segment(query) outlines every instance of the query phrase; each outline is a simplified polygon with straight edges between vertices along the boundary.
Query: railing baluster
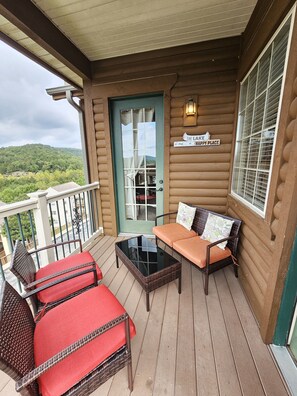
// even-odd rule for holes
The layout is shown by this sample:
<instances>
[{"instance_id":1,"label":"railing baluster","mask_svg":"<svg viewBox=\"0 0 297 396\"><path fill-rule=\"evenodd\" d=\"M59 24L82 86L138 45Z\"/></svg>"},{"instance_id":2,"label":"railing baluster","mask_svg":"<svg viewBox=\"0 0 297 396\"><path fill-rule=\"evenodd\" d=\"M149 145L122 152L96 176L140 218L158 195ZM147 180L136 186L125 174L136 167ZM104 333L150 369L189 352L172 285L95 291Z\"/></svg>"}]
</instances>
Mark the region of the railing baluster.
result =
<instances>
[{"instance_id":1,"label":"railing baluster","mask_svg":"<svg viewBox=\"0 0 297 396\"><path fill-rule=\"evenodd\" d=\"M80 192L78 195L79 199L80 215L81 215L82 223L82 228L83 240L86 241L84 227L83 215L81 201L81 197Z\"/></svg>"},{"instance_id":2,"label":"railing baluster","mask_svg":"<svg viewBox=\"0 0 297 396\"><path fill-rule=\"evenodd\" d=\"M75 239L74 223L73 220L72 208L71 203L71 197L68 197L69 204L70 216L71 220L72 230L73 239ZM74 244L75 246L75 250L76 248L76 242Z\"/></svg>"},{"instance_id":3,"label":"railing baluster","mask_svg":"<svg viewBox=\"0 0 297 396\"><path fill-rule=\"evenodd\" d=\"M68 242L70 238L69 235L68 222L67 218L66 203L64 197L62 201L63 203L64 212L65 220L65 224L67 236L67 237ZM71 253L71 244L66 245L68 246L69 253Z\"/></svg>"},{"instance_id":4,"label":"railing baluster","mask_svg":"<svg viewBox=\"0 0 297 396\"><path fill-rule=\"evenodd\" d=\"M62 229L60 213L59 207L59 203L60 202L56 201L56 206L58 217L59 228L60 232L60 237L62 243L63 241L63 233ZM65 259L65 250L64 245L62 245L63 256Z\"/></svg>"},{"instance_id":5,"label":"railing baluster","mask_svg":"<svg viewBox=\"0 0 297 396\"><path fill-rule=\"evenodd\" d=\"M96 194L96 190L93 190L94 199L95 203L95 209L96 207L95 213L96 211L96 221L97 219L96 226L96 231L99 227L99 212L97 203Z\"/></svg>"},{"instance_id":6,"label":"railing baluster","mask_svg":"<svg viewBox=\"0 0 297 396\"><path fill-rule=\"evenodd\" d=\"M5 216L4 220L4 223L7 236L8 238L8 229L9 227L7 225L7 218ZM5 280L5 275L2 265L2 263L0 263L1 265L1 275L3 280ZM8 239L9 241L9 238Z\"/></svg>"},{"instance_id":7,"label":"railing baluster","mask_svg":"<svg viewBox=\"0 0 297 396\"><path fill-rule=\"evenodd\" d=\"M95 232L94 217L93 208L91 204L90 195L90 193L92 192L88 191L87 192L88 208L90 216L90 223L91 233L93 234Z\"/></svg>"},{"instance_id":8,"label":"railing baluster","mask_svg":"<svg viewBox=\"0 0 297 396\"><path fill-rule=\"evenodd\" d=\"M84 209L86 221L86 225L87 237L89 238L90 236L88 222L87 208L86 203L85 196L85 192L83 192L83 199Z\"/></svg>"},{"instance_id":9,"label":"railing baluster","mask_svg":"<svg viewBox=\"0 0 297 396\"><path fill-rule=\"evenodd\" d=\"M31 210L28 210L28 213L30 224L32 235L33 243L34 245L34 249L37 249L37 245L35 235L35 229L33 221L32 212ZM35 253L37 264L38 269L40 269L40 266L39 257L38 253Z\"/></svg>"},{"instance_id":10,"label":"railing baluster","mask_svg":"<svg viewBox=\"0 0 297 396\"><path fill-rule=\"evenodd\" d=\"M8 219L6 216L4 219L5 228L8 239L9 246L11 254L13 252L14 246L10 231L9 222L8 224Z\"/></svg>"},{"instance_id":11,"label":"railing baluster","mask_svg":"<svg viewBox=\"0 0 297 396\"><path fill-rule=\"evenodd\" d=\"M21 220L21 216L19 212L16 216L17 216L18 225L20 234L22 241L23 244L26 248L26 243L23 231L22 221Z\"/></svg>"},{"instance_id":12,"label":"railing baluster","mask_svg":"<svg viewBox=\"0 0 297 396\"><path fill-rule=\"evenodd\" d=\"M52 230L54 242L55 244L57 243L56 238L54 223L52 210L52 206L50 202L49 204L50 215L50 219ZM56 261L57 260L59 260L59 258L57 246L55 246Z\"/></svg>"}]
</instances>

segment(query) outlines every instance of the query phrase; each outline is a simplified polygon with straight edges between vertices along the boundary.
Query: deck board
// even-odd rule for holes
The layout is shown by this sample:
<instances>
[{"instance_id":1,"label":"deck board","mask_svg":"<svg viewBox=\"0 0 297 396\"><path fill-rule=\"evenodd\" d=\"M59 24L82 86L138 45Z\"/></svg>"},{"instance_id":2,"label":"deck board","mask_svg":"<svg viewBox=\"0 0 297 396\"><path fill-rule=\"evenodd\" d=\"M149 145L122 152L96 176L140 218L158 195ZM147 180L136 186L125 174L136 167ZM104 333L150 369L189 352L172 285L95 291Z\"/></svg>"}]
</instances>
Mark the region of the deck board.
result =
<instances>
[{"instance_id":1,"label":"deck board","mask_svg":"<svg viewBox=\"0 0 297 396\"><path fill-rule=\"evenodd\" d=\"M230 293L225 276L223 271L220 271L215 274L215 279L222 310L229 338L232 353L234 358L239 380L243 394L248 395L256 395L258 396L265 395L262 385L258 376L256 368L246 339Z\"/></svg>"},{"instance_id":2,"label":"deck board","mask_svg":"<svg viewBox=\"0 0 297 396\"><path fill-rule=\"evenodd\" d=\"M194 333L193 310L192 280L191 271L191 267L188 265L184 265L182 269L182 292L179 299L179 304L177 340L176 370L175 385L175 396L196 396L196 371L195 356Z\"/></svg>"},{"instance_id":3,"label":"deck board","mask_svg":"<svg viewBox=\"0 0 297 396\"><path fill-rule=\"evenodd\" d=\"M178 293L177 290L176 282L171 282L168 286L166 301L163 320L162 328L157 361L155 378L153 391L154 395L173 395L175 387L175 379L176 361L177 345L178 317L179 300L176 295Z\"/></svg>"},{"instance_id":4,"label":"deck board","mask_svg":"<svg viewBox=\"0 0 297 396\"><path fill-rule=\"evenodd\" d=\"M268 347L262 343L257 324L239 283L229 267L210 276L209 296L204 296L202 274L184 260L182 264L182 294L177 293L177 280L150 293L151 312L146 312L145 295L141 287L124 265L120 261L120 268L116 268L114 243L123 239L105 236L98 238L90 248L91 253L100 266L104 276L102 282L107 285L125 307L135 324L137 333L132 342L132 368L134 379L134 387L133 396L159 395L174 396L208 395L249 396L282 396L288 394L277 367ZM91 396L129 396L126 367L95 391ZM14 383L6 374L0 371L0 396L15 396Z\"/></svg>"},{"instance_id":5,"label":"deck board","mask_svg":"<svg viewBox=\"0 0 297 396\"><path fill-rule=\"evenodd\" d=\"M195 347L196 357L197 387L197 394L204 396L215 396L219 395L219 391L212 339L211 336L211 331L206 301L206 297L203 288L202 275L196 268L192 267L191 269L192 273L193 295L193 309L194 315L193 319L194 327Z\"/></svg>"}]
</instances>

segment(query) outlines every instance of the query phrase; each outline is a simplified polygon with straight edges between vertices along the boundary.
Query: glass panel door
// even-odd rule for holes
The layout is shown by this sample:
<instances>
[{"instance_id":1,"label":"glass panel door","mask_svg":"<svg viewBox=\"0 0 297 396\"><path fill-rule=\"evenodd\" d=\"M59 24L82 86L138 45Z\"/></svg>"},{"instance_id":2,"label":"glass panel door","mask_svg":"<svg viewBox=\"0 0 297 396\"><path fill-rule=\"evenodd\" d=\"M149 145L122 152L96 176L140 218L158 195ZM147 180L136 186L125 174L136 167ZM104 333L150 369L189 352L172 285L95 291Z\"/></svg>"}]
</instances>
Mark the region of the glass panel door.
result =
<instances>
[{"instance_id":1,"label":"glass panel door","mask_svg":"<svg viewBox=\"0 0 297 396\"><path fill-rule=\"evenodd\" d=\"M162 97L153 97L140 99L130 99L113 102L113 123L115 178L117 196L119 228L121 232L150 233L157 213L162 213L163 205L163 122Z\"/></svg>"}]
</instances>

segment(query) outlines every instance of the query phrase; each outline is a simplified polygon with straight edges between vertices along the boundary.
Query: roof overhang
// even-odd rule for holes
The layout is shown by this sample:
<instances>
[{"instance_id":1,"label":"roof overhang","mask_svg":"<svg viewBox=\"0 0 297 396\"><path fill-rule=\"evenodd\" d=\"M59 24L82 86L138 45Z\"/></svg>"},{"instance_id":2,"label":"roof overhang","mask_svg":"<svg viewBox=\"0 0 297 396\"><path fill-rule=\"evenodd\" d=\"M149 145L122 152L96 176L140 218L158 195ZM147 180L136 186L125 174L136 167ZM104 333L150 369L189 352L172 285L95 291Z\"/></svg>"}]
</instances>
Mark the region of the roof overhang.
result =
<instances>
[{"instance_id":1,"label":"roof overhang","mask_svg":"<svg viewBox=\"0 0 297 396\"><path fill-rule=\"evenodd\" d=\"M76 87L82 87L84 80L92 79L92 61L116 57L227 37L238 36L243 32L254 9L257 0L150 0L139 0L136 7L134 0L101 0L74 1L56 0L0 0L0 28L2 32L0 38L7 43L25 54Z\"/></svg>"}]
</instances>

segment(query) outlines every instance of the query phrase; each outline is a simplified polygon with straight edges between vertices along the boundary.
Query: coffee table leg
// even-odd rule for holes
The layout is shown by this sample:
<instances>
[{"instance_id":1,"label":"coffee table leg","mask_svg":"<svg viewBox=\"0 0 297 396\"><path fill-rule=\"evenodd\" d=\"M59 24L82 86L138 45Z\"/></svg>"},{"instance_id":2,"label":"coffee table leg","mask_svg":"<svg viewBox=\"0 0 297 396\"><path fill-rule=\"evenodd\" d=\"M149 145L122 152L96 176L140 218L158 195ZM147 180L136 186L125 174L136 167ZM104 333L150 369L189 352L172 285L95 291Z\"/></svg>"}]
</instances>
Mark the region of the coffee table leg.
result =
<instances>
[{"instance_id":1,"label":"coffee table leg","mask_svg":"<svg viewBox=\"0 0 297 396\"><path fill-rule=\"evenodd\" d=\"M181 275L180 275L178 283L178 293L181 294Z\"/></svg>"},{"instance_id":2,"label":"coffee table leg","mask_svg":"<svg viewBox=\"0 0 297 396\"><path fill-rule=\"evenodd\" d=\"M118 256L116 254L116 267L119 268Z\"/></svg>"},{"instance_id":3,"label":"coffee table leg","mask_svg":"<svg viewBox=\"0 0 297 396\"><path fill-rule=\"evenodd\" d=\"M149 292L146 292L146 309L148 313L150 310L149 296Z\"/></svg>"}]
</instances>

